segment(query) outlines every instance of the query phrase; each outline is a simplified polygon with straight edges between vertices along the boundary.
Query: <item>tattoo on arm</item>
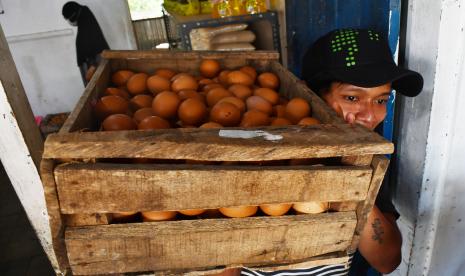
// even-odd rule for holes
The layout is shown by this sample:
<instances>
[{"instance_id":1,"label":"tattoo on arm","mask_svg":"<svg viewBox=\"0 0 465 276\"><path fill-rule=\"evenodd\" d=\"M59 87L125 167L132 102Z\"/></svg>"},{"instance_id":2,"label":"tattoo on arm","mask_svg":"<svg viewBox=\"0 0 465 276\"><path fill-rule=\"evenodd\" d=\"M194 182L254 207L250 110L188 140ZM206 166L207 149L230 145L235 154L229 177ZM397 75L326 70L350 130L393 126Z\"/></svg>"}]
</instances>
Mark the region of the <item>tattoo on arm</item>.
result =
<instances>
[{"instance_id":1,"label":"tattoo on arm","mask_svg":"<svg viewBox=\"0 0 465 276\"><path fill-rule=\"evenodd\" d=\"M379 218L376 218L372 224L374 234L373 234L372 238L374 241L378 241L379 244L381 244L383 243L383 239L382 236L384 233L384 231L381 225L381 222Z\"/></svg>"}]
</instances>

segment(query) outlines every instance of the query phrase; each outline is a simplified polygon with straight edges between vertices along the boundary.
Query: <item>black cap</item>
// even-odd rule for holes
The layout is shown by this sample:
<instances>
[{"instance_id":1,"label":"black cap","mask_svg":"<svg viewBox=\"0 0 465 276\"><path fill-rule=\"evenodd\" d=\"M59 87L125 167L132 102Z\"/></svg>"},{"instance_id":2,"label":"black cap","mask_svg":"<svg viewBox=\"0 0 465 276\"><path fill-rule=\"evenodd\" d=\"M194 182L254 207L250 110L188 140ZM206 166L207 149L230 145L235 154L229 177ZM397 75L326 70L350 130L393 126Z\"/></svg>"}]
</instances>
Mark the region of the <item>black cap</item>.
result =
<instances>
[{"instance_id":1,"label":"black cap","mask_svg":"<svg viewBox=\"0 0 465 276\"><path fill-rule=\"evenodd\" d=\"M63 15L65 19L67 19L71 21L76 21L78 13L82 6L79 4L73 1L68 1L70 2L65 3L63 7L62 8L62 15Z\"/></svg>"},{"instance_id":2,"label":"black cap","mask_svg":"<svg viewBox=\"0 0 465 276\"><path fill-rule=\"evenodd\" d=\"M331 81L339 81L362 87L374 87L390 83L395 90L403 95L412 97L417 95L422 91L423 85L423 78L419 73L398 67L394 61L388 44L385 38L380 34L372 30L356 29L342 29L333 31L318 39L306 53L303 60L302 77L312 89L317 89Z\"/></svg>"}]
</instances>

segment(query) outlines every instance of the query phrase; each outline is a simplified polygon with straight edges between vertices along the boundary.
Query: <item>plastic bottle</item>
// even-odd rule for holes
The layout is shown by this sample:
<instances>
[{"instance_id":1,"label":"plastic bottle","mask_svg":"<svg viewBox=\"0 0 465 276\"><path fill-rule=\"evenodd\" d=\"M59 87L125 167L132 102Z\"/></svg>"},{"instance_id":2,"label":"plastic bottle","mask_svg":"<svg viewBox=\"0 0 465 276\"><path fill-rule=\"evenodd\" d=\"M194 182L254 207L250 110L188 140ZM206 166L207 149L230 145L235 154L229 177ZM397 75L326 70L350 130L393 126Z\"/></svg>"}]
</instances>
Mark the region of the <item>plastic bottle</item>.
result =
<instances>
[{"instance_id":1,"label":"plastic bottle","mask_svg":"<svg viewBox=\"0 0 465 276\"><path fill-rule=\"evenodd\" d=\"M245 3L246 10L248 14L253 14L266 12L267 9L266 4L266 0L246 0L246 5Z\"/></svg>"},{"instance_id":2,"label":"plastic bottle","mask_svg":"<svg viewBox=\"0 0 465 276\"><path fill-rule=\"evenodd\" d=\"M221 18L231 16L233 15L233 9L232 0L212 0L212 17L215 18Z\"/></svg>"},{"instance_id":3,"label":"plastic bottle","mask_svg":"<svg viewBox=\"0 0 465 276\"><path fill-rule=\"evenodd\" d=\"M232 9L233 15L237 16L238 15L243 15L247 14L245 2L245 0L233 0L232 5L233 3Z\"/></svg>"}]
</instances>

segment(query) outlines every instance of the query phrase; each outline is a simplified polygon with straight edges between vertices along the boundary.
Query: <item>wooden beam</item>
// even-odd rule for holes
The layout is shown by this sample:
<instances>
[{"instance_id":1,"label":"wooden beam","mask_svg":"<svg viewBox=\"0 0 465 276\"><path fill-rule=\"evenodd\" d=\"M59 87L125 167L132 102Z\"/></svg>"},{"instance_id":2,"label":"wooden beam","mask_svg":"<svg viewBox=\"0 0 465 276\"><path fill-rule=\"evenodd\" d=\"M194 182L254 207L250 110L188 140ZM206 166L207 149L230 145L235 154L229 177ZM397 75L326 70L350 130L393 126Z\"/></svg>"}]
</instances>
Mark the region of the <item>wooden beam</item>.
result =
<instances>
[{"instance_id":1,"label":"wooden beam","mask_svg":"<svg viewBox=\"0 0 465 276\"><path fill-rule=\"evenodd\" d=\"M94 213L159 210L210 209L228 206L255 205L266 203L289 203L287 202L365 200L371 177L371 169L367 167L339 167L279 166L267 167L259 166L251 167L241 166L165 165L111 164L96 163L98 164L68 164L59 166L55 171L61 210L63 214L82 213Z\"/></svg>"},{"instance_id":2,"label":"wooden beam","mask_svg":"<svg viewBox=\"0 0 465 276\"><path fill-rule=\"evenodd\" d=\"M277 263L297 261L327 253L345 250L349 244L356 224L355 212L329 213L313 215L298 215L278 217L254 217L239 219L212 219L130 224L68 228L65 234L70 264L75 274L90 274L164 270L169 269L190 269L212 267L223 265L239 265L254 266L267 263Z\"/></svg>"}]
</instances>

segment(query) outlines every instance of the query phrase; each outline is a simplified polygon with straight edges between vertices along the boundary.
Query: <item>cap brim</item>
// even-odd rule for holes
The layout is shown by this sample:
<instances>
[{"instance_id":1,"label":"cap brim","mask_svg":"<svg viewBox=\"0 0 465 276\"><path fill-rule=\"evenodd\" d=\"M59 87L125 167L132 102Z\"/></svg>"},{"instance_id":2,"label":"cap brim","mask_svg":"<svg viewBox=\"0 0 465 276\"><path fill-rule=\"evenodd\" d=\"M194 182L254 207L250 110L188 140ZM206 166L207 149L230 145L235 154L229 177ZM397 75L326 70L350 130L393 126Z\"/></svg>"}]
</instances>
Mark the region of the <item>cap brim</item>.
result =
<instances>
[{"instance_id":1,"label":"cap brim","mask_svg":"<svg viewBox=\"0 0 465 276\"><path fill-rule=\"evenodd\" d=\"M319 81L332 80L337 80L361 87L376 87L388 83L392 83L392 88L403 95L411 97L417 96L423 90L423 78L419 73L398 67L394 64L384 64L382 65L377 65L357 66L349 69L347 68L335 69L330 72L323 72L317 77Z\"/></svg>"}]
</instances>

